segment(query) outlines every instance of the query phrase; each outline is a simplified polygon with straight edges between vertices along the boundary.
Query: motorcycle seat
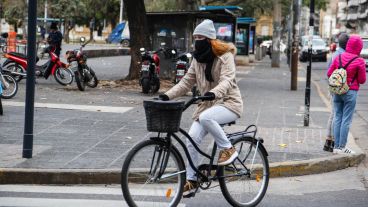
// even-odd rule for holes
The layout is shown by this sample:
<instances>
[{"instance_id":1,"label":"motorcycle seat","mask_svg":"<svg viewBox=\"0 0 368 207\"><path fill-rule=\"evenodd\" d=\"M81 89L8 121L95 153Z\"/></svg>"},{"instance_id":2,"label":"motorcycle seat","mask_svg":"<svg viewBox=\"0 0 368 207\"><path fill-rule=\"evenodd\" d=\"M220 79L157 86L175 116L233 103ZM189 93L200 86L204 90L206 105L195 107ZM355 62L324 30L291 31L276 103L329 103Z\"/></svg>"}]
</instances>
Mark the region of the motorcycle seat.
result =
<instances>
[{"instance_id":1,"label":"motorcycle seat","mask_svg":"<svg viewBox=\"0 0 368 207\"><path fill-rule=\"evenodd\" d=\"M9 52L8 54L18 57L22 58L23 59L27 59L27 55L21 53L13 52ZM38 62L39 61L39 57L36 56L36 62Z\"/></svg>"},{"instance_id":2,"label":"motorcycle seat","mask_svg":"<svg viewBox=\"0 0 368 207\"><path fill-rule=\"evenodd\" d=\"M8 54L18 57L22 58L27 59L27 56L25 54L14 52L9 52Z\"/></svg>"}]
</instances>

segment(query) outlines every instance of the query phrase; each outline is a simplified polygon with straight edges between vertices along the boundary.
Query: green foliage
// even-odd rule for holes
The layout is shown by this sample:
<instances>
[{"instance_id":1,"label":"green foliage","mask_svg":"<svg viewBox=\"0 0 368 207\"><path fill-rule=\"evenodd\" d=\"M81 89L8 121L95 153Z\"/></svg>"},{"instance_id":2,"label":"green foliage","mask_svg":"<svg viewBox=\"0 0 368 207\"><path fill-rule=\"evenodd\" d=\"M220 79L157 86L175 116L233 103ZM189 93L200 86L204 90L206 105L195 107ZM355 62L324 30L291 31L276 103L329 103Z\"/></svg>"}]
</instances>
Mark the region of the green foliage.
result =
<instances>
[{"instance_id":1,"label":"green foliage","mask_svg":"<svg viewBox=\"0 0 368 207\"><path fill-rule=\"evenodd\" d=\"M22 26L24 20L27 15L27 0L6 0L2 1L3 8L2 8L6 21L10 23L11 24L15 25L15 27L19 27Z\"/></svg>"},{"instance_id":2,"label":"green foliage","mask_svg":"<svg viewBox=\"0 0 368 207\"><path fill-rule=\"evenodd\" d=\"M165 11L173 11L178 10L177 6L177 2L174 0L145 0L144 3L145 3L146 11L148 12Z\"/></svg>"},{"instance_id":3,"label":"green foliage","mask_svg":"<svg viewBox=\"0 0 368 207\"><path fill-rule=\"evenodd\" d=\"M315 11L322 9L322 10L326 10L327 5L329 2L329 0L316 0L314 1L315 3ZM310 5L310 0L303 0L302 4L304 5L302 6L306 6L309 7Z\"/></svg>"}]
</instances>

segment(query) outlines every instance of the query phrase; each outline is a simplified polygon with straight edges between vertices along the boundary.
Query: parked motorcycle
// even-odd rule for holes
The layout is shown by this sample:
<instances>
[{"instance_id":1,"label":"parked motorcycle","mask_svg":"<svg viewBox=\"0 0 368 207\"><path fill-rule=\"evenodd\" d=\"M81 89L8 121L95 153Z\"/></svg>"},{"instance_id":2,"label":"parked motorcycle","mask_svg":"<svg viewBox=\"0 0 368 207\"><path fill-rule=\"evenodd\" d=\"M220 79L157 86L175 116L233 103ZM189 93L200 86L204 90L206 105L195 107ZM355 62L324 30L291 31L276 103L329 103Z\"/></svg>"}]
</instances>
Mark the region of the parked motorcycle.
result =
<instances>
[{"instance_id":1,"label":"parked motorcycle","mask_svg":"<svg viewBox=\"0 0 368 207\"><path fill-rule=\"evenodd\" d=\"M150 92L155 93L159 90L160 86L159 71L160 73L160 59L157 53L161 50L161 49L157 51L146 51L146 48L142 48L140 49L142 62L140 74L140 84L142 87L142 92L144 93L148 93Z\"/></svg>"},{"instance_id":2,"label":"parked motorcycle","mask_svg":"<svg viewBox=\"0 0 368 207\"><path fill-rule=\"evenodd\" d=\"M83 53L83 49L91 40L85 42L85 40L82 36L81 41L81 45L79 49L68 51L66 53L67 60L70 65L71 70L74 72L75 80L77 84L77 86L80 91L84 91L86 85L89 87L93 88L97 87L98 83L98 80L94 71L87 64L87 56Z\"/></svg>"},{"instance_id":3,"label":"parked motorcycle","mask_svg":"<svg viewBox=\"0 0 368 207\"><path fill-rule=\"evenodd\" d=\"M18 84L14 78L11 75L3 74L1 65L0 67L0 97L4 99L9 99L15 96L18 90Z\"/></svg>"},{"instance_id":4,"label":"parked motorcycle","mask_svg":"<svg viewBox=\"0 0 368 207\"><path fill-rule=\"evenodd\" d=\"M67 68L66 64L60 61L60 58L52 51L48 51L49 55L49 60L45 64L41 65L36 65L35 70L35 75L38 77L43 77L48 80L49 74L53 75L56 81L60 84L65 86L72 83L73 79L73 74L71 70ZM14 52L4 53L4 57L7 58L3 65L3 70L5 74L9 74L13 76L17 83L27 76L26 72L27 66L27 56L23 54ZM37 57L36 62L40 59Z\"/></svg>"},{"instance_id":5,"label":"parked motorcycle","mask_svg":"<svg viewBox=\"0 0 368 207\"><path fill-rule=\"evenodd\" d=\"M175 84L179 82L184 76L187 72L188 69L190 65L189 61L192 56L190 53L183 53L176 56L176 51L174 50L172 50L173 58L174 56L173 61L175 61L175 69L174 67L175 77L174 82Z\"/></svg>"}]
</instances>

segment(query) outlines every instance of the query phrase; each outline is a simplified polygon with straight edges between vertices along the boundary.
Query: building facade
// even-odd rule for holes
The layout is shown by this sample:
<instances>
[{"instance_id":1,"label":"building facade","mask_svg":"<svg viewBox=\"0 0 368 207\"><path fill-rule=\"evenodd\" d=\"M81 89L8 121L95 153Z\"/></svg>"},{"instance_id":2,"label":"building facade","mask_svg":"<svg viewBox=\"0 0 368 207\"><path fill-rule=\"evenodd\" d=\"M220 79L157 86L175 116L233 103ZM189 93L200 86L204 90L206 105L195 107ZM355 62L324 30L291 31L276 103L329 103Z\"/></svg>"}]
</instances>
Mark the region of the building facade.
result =
<instances>
[{"instance_id":1,"label":"building facade","mask_svg":"<svg viewBox=\"0 0 368 207\"><path fill-rule=\"evenodd\" d=\"M337 26L341 33L342 32L355 33L359 34L363 36L367 36L368 34L368 0L339 0L338 4L337 13Z\"/></svg>"}]
</instances>

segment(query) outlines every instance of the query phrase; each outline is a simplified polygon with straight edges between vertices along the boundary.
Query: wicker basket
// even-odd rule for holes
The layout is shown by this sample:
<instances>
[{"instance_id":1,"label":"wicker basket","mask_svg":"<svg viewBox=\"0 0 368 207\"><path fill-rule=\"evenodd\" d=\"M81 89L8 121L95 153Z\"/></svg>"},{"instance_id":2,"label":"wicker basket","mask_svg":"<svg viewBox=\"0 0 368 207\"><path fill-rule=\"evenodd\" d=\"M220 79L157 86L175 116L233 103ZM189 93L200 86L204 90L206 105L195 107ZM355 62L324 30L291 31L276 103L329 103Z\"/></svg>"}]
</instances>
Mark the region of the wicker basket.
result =
<instances>
[{"instance_id":1,"label":"wicker basket","mask_svg":"<svg viewBox=\"0 0 368 207\"><path fill-rule=\"evenodd\" d=\"M151 132L176 132L179 130L182 112L184 107L184 102L172 101L144 101L143 103L145 110L146 117L147 123L147 130Z\"/></svg>"}]
</instances>

